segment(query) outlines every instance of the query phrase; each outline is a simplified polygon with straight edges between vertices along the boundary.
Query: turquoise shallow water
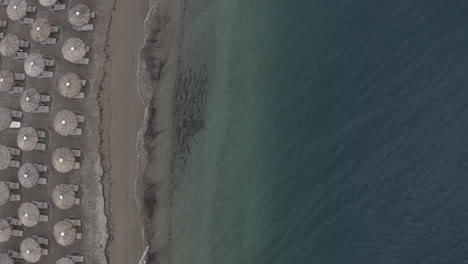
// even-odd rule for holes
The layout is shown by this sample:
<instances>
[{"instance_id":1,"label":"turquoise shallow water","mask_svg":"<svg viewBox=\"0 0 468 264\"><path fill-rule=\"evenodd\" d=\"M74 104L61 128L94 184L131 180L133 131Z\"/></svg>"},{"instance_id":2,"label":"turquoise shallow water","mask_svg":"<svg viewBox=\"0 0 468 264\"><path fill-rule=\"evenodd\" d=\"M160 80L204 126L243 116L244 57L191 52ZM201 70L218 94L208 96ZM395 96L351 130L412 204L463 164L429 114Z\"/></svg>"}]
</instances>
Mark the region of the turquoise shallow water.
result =
<instances>
[{"instance_id":1,"label":"turquoise shallow water","mask_svg":"<svg viewBox=\"0 0 468 264\"><path fill-rule=\"evenodd\" d=\"M464 1L305 1L219 0L187 4L181 62L185 66L206 73L208 93L204 109L205 123L193 141L186 169L174 193L174 228L172 254L174 263L267 263L370 264L383 263L468 263L468 180L467 83L468 3Z\"/></svg>"}]
</instances>

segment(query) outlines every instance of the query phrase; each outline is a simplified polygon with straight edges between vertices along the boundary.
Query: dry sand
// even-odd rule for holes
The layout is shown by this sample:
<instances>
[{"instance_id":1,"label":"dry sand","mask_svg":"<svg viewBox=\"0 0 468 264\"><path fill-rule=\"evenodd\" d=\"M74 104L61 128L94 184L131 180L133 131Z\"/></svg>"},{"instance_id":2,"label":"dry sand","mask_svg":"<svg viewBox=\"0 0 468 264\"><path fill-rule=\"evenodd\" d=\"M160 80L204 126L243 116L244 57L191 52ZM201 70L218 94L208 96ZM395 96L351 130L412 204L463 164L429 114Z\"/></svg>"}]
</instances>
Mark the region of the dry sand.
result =
<instances>
[{"instance_id":1,"label":"dry sand","mask_svg":"<svg viewBox=\"0 0 468 264\"><path fill-rule=\"evenodd\" d=\"M143 23L148 11L148 3L144 0L117 0L114 4L106 54L109 58L105 67L105 76L100 96L102 115L102 136L101 153L103 158L104 174L104 185L106 212L109 221L110 237L107 252L109 263L116 264L138 263L144 251L141 226L139 220L134 190L134 184L137 173L136 146L137 134L142 125L143 115L143 105L137 93L137 81L136 76L138 61L137 53L143 42Z\"/></svg>"}]
</instances>

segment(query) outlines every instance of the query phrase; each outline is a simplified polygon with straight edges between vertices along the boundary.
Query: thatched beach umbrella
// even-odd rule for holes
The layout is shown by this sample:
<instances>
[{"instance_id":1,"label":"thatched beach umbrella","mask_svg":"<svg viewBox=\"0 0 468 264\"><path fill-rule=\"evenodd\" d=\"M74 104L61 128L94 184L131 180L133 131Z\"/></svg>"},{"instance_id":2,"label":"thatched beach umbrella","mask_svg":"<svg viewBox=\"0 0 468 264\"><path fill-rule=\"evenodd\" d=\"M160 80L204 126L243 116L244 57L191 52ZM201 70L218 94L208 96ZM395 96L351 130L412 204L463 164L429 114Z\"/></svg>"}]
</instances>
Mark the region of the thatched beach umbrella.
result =
<instances>
[{"instance_id":1,"label":"thatched beach umbrella","mask_svg":"<svg viewBox=\"0 0 468 264\"><path fill-rule=\"evenodd\" d=\"M0 92L9 92L12 88L14 85L14 74L12 71L8 70L1 70L0 73Z\"/></svg>"},{"instance_id":2,"label":"thatched beach umbrella","mask_svg":"<svg viewBox=\"0 0 468 264\"><path fill-rule=\"evenodd\" d=\"M4 205L9 200L10 196L10 190L8 186L4 181L0 181L0 205Z\"/></svg>"},{"instance_id":3,"label":"thatched beach umbrella","mask_svg":"<svg viewBox=\"0 0 468 264\"><path fill-rule=\"evenodd\" d=\"M65 73L60 79L58 85L58 89L59 91L62 96L68 98L72 98L76 96L80 93L81 89L81 81L78 75L74 73Z\"/></svg>"},{"instance_id":4,"label":"thatched beach umbrella","mask_svg":"<svg viewBox=\"0 0 468 264\"><path fill-rule=\"evenodd\" d=\"M59 244L63 246L67 246L71 245L74 241L76 237L76 230L72 223L69 223L71 222L64 220L66 221L62 221L58 222L54 225L54 229L53 233L56 240Z\"/></svg>"},{"instance_id":5,"label":"thatched beach umbrella","mask_svg":"<svg viewBox=\"0 0 468 264\"><path fill-rule=\"evenodd\" d=\"M25 226L30 227L37 225L39 218L40 214L39 210L36 205L30 202L24 202L20 207L18 211L18 216L20 220Z\"/></svg>"},{"instance_id":6,"label":"thatched beach umbrella","mask_svg":"<svg viewBox=\"0 0 468 264\"><path fill-rule=\"evenodd\" d=\"M57 3L58 0L39 0L39 2L41 5L46 7L54 5L56 3Z\"/></svg>"},{"instance_id":7,"label":"thatched beach umbrella","mask_svg":"<svg viewBox=\"0 0 468 264\"><path fill-rule=\"evenodd\" d=\"M62 209L67 209L71 208L74 204L75 198L75 193L73 189L70 185L65 184L61 184L59 185L58 185L54 188L52 196L54 204L59 208Z\"/></svg>"},{"instance_id":8,"label":"thatched beach umbrella","mask_svg":"<svg viewBox=\"0 0 468 264\"><path fill-rule=\"evenodd\" d=\"M12 230L11 226L8 221L4 219L0 219L0 242L7 242L11 237ZM0 263L2 263L1 261Z\"/></svg>"},{"instance_id":9,"label":"thatched beach umbrella","mask_svg":"<svg viewBox=\"0 0 468 264\"><path fill-rule=\"evenodd\" d=\"M50 36L51 30L52 29L50 24L47 19L43 18L39 18L34 21L34 22L30 31L31 38L35 41L38 42L42 42L46 40Z\"/></svg>"},{"instance_id":10,"label":"thatched beach umbrella","mask_svg":"<svg viewBox=\"0 0 468 264\"><path fill-rule=\"evenodd\" d=\"M35 263L39 261L42 255L42 249L39 243L35 240L31 238L27 238L22 241L22 242L20 246L20 251L22 256L26 261L31 263Z\"/></svg>"},{"instance_id":11,"label":"thatched beach umbrella","mask_svg":"<svg viewBox=\"0 0 468 264\"><path fill-rule=\"evenodd\" d=\"M28 89L23 93L21 97L20 102L21 107L24 112L32 112L36 110L39 106L41 101L41 97L39 93L36 89L32 88L31 88L29 89Z\"/></svg>"},{"instance_id":12,"label":"thatched beach umbrella","mask_svg":"<svg viewBox=\"0 0 468 264\"><path fill-rule=\"evenodd\" d=\"M36 185L37 185L39 177L39 172L35 166L33 164L29 163L25 163L19 168L18 173L18 179L21 185L26 188L30 188Z\"/></svg>"},{"instance_id":13,"label":"thatched beach umbrella","mask_svg":"<svg viewBox=\"0 0 468 264\"><path fill-rule=\"evenodd\" d=\"M11 112L8 108L1 106L0 107L0 131L1 131L9 127L12 121L12 117Z\"/></svg>"},{"instance_id":14,"label":"thatched beach umbrella","mask_svg":"<svg viewBox=\"0 0 468 264\"><path fill-rule=\"evenodd\" d=\"M16 54L16 52L20 50L20 42L17 36L13 34L7 34L0 42L0 51L1 55L5 56L10 57Z\"/></svg>"},{"instance_id":15,"label":"thatched beach umbrella","mask_svg":"<svg viewBox=\"0 0 468 264\"><path fill-rule=\"evenodd\" d=\"M20 20L22 17L26 16L27 10L27 4L26 0L10 0L10 1L7 8L7 14L10 19L16 21L16 20Z\"/></svg>"},{"instance_id":16,"label":"thatched beach umbrella","mask_svg":"<svg viewBox=\"0 0 468 264\"><path fill-rule=\"evenodd\" d=\"M77 4L70 9L68 14L69 22L74 26L80 27L88 23L90 19L91 15L91 12L88 6L84 4Z\"/></svg>"},{"instance_id":17,"label":"thatched beach umbrella","mask_svg":"<svg viewBox=\"0 0 468 264\"><path fill-rule=\"evenodd\" d=\"M2 145L0 145L0 170L3 170L8 168L11 160L11 154L9 150L6 146Z\"/></svg>"},{"instance_id":18,"label":"thatched beach umbrella","mask_svg":"<svg viewBox=\"0 0 468 264\"><path fill-rule=\"evenodd\" d=\"M64 258L59 258L61 259L57 260L56 264L75 264L75 262L69 258L67 257L62 257Z\"/></svg>"},{"instance_id":19,"label":"thatched beach umbrella","mask_svg":"<svg viewBox=\"0 0 468 264\"><path fill-rule=\"evenodd\" d=\"M66 148L59 148L54 151L52 157L52 162L53 166L57 171L61 173L65 173L70 171L73 169L75 162L75 157L73 153L70 149Z\"/></svg>"},{"instance_id":20,"label":"thatched beach umbrella","mask_svg":"<svg viewBox=\"0 0 468 264\"><path fill-rule=\"evenodd\" d=\"M34 150L39 140L39 138L37 132L34 128L30 127L24 127L19 130L19 132L17 138L17 143L20 149L24 151L30 151Z\"/></svg>"},{"instance_id":21,"label":"thatched beach umbrella","mask_svg":"<svg viewBox=\"0 0 468 264\"><path fill-rule=\"evenodd\" d=\"M86 53L86 47L85 43L79 38L73 37L66 40L62 47L62 53L65 59L70 62L75 62L79 61L85 57Z\"/></svg>"},{"instance_id":22,"label":"thatched beach umbrella","mask_svg":"<svg viewBox=\"0 0 468 264\"><path fill-rule=\"evenodd\" d=\"M0 263L3 264L14 264L13 260L6 254L2 254L4 253L0 254Z\"/></svg>"},{"instance_id":23,"label":"thatched beach umbrella","mask_svg":"<svg viewBox=\"0 0 468 264\"><path fill-rule=\"evenodd\" d=\"M45 65L45 61L42 55L38 53L30 53L24 62L24 67L25 73L29 76L33 77L37 77L44 71Z\"/></svg>"},{"instance_id":24,"label":"thatched beach umbrella","mask_svg":"<svg viewBox=\"0 0 468 264\"><path fill-rule=\"evenodd\" d=\"M62 110L57 113L57 114L54 119L54 127L57 133L58 133L63 136L67 136L71 134L77 127L78 125L78 121L75 113L72 112L68 110Z\"/></svg>"}]
</instances>

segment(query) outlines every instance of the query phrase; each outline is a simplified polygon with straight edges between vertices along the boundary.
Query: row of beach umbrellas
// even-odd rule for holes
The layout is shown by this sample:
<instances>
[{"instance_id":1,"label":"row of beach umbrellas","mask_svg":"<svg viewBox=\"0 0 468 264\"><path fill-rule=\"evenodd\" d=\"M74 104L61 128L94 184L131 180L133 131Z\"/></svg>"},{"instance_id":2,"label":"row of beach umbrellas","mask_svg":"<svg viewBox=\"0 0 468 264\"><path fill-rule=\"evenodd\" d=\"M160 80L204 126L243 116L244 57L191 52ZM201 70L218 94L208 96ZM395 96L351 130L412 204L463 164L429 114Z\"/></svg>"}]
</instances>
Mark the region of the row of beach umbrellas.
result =
<instances>
[{"instance_id":1,"label":"row of beach umbrellas","mask_svg":"<svg viewBox=\"0 0 468 264\"><path fill-rule=\"evenodd\" d=\"M65 59L70 62L74 63L78 62L84 58L87 52L86 49L86 45L82 39L75 37L71 37L65 41L62 47L62 54ZM26 58L24 63L24 67L26 72L29 76L36 77L40 75L44 69L45 65L45 61L44 57L40 54L36 53L30 53ZM18 37L14 34L10 33L5 36L0 42L0 54L4 56L9 57L14 56L16 52L20 51L20 41Z\"/></svg>"},{"instance_id":2,"label":"row of beach umbrellas","mask_svg":"<svg viewBox=\"0 0 468 264\"><path fill-rule=\"evenodd\" d=\"M90 20L91 16L91 12L88 6L80 3L75 5L69 10L68 15L68 19L71 25L80 27L87 24ZM7 7L7 14L10 19L15 21L19 20L27 15L28 6L26 0L10 0L10 1ZM51 6L56 4L57 0L39 0L40 4L47 7Z\"/></svg>"},{"instance_id":3,"label":"row of beach umbrellas","mask_svg":"<svg viewBox=\"0 0 468 264\"><path fill-rule=\"evenodd\" d=\"M80 93L82 85L81 80L77 74L73 73L66 73L59 79L57 88L59 92L63 97L70 98L76 97ZM10 70L3 69L5 70L0 70L0 92L7 92L11 91L15 83L14 73ZM29 93L40 95L35 89L30 89Z\"/></svg>"},{"instance_id":4,"label":"row of beach umbrellas","mask_svg":"<svg viewBox=\"0 0 468 264\"><path fill-rule=\"evenodd\" d=\"M0 254L0 263L3 264L14 264L13 260L6 254ZM62 257L64 258L60 258L56 263L57 264L73 264L76 262L73 262L70 258L66 257ZM31 262L30 260L35 260L37 258L37 260L36 262L39 261L40 257L39 255L38 259L37 257L35 258L28 257L29 260L28 261ZM32 263L34 263L33 261ZM25 259L26 261L26 258Z\"/></svg>"}]
</instances>

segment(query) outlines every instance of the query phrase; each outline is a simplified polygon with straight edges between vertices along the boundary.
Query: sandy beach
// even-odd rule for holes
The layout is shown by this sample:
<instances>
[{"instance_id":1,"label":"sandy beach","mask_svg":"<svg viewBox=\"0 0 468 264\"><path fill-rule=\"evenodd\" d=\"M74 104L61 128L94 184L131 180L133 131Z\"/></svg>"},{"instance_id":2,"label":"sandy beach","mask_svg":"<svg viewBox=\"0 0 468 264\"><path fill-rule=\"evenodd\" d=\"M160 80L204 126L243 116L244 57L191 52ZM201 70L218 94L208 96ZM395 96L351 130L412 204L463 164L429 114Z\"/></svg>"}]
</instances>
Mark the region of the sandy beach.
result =
<instances>
[{"instance_id":1,"label":"sandy beach","mask_svg":"<svg viewBox=\"0 0 468 264\"><path fill-rule=\"evenodd\" d=\"M137 1L115 1L112 13L112 20L108 37L106 51L108 58L105 68L106 73L99 96L101 104L102 116L101 130L102 136L101 152L103 157L103 165L105 169L104 178L104 186L106 206L106 214L109 220L110 239L106 254L110 263L137 263L141 257L144 249L139 214L135 198L134 186L137 173L137 160L136 148L137 134L142 125L143 115L143 104L138 94L136 73L138 62L137 54L143 40L143 22L148 12L148 3L144 0Z\"/></svg>"}]
</instances>

